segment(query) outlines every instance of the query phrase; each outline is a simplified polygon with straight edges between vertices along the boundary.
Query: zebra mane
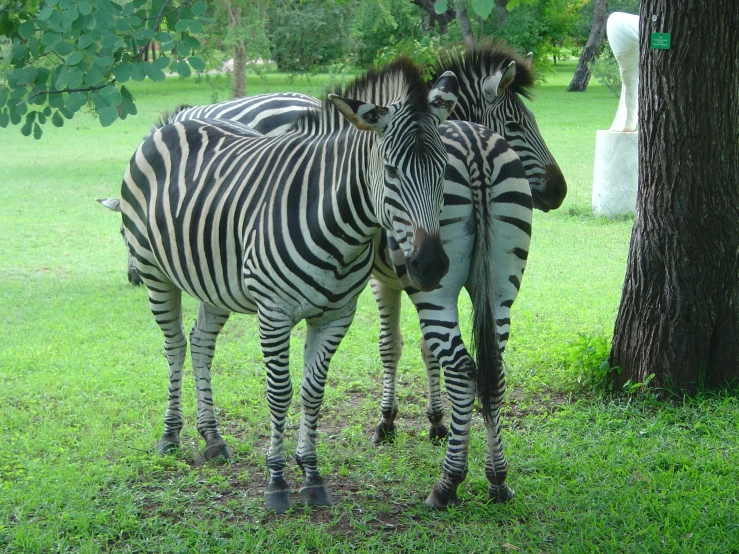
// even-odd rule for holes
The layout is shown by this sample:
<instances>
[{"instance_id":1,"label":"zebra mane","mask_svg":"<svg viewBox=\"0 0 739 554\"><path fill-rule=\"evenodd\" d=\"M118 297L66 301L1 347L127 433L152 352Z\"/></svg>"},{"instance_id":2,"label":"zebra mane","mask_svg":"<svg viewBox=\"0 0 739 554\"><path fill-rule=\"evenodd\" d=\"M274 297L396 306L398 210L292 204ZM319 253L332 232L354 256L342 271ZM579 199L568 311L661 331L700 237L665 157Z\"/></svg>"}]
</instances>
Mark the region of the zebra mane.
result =
<instances>
[{"instance_id":1,"label":"zebra mane","mask_svg":"<svg viewBox=\"0 0 739 554\"><path fill-rule=\"evenodd\" d=\"M478 44L468 45L464 49L456 47L442 51L433 67L434 75L434 80L445 71L453 71L458 77L461 83L465 81L471 82L478 81L509 65L511 61L516 61L516 74L513 82L508 89L530 100L536 79L536 75L529 64L525 62L523 57L514 52L504 41L487 39Z\"/></svg>"},{"instance_id":2,"label":"zebra mane","mask_svg":"<svg viewBox=\"0 0 739 554\"><path fill-rule=\"evenodd\" d=\"M417 121L429 118L431 113L428 101L428 86L424 79L419 66L406 57L400 57L380 69L373 68L343 86L339 85L327 92L321 100L321 106L306 111L296 120L290 129L305 132L310 130L327 133L337 132L350 125L332 102L328 98L328 94L335 94L343 98L348 98L383 106L407 98L406 104L410 109L410 119Z\"/></svg>"},{"instance_id":3,"label":"zebra mane","mask_svg":"<svg viewBox=\"0 0 739 554\"><path fill-rule=\"evenodd\" d=\"M192 107L192 106L185 104L180 104L172 110L168 110L161 112L158 118L151 128L150 130L150 134L153 134L154 132L168 124L172 123L173 120L176 115L181 112Z\"/></svg>"}]
</instances>

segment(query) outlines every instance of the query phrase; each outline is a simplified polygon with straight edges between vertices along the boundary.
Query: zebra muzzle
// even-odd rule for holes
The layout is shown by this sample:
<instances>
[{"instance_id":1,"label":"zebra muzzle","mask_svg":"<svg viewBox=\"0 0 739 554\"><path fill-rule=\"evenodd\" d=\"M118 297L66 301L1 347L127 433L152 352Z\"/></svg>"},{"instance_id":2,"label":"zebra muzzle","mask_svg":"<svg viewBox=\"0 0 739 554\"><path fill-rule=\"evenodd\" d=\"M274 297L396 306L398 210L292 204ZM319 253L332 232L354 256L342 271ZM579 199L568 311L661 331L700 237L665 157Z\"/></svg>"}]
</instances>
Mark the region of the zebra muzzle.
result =
<instances>
[{"instance_id":1,"label":"zebra muzzle","mask_svg":"<svg viewBox=\"0 0 739 554\"><path fill-rule=\"evenodd\" d=\"M429 291L437 288L441 280L449 270L449 259L444 250L439 233L430 235L421 228L415 231L412 254L406 257L406 265L411 284L416 288L422 291Z\"/></svg>"}]
</instances>

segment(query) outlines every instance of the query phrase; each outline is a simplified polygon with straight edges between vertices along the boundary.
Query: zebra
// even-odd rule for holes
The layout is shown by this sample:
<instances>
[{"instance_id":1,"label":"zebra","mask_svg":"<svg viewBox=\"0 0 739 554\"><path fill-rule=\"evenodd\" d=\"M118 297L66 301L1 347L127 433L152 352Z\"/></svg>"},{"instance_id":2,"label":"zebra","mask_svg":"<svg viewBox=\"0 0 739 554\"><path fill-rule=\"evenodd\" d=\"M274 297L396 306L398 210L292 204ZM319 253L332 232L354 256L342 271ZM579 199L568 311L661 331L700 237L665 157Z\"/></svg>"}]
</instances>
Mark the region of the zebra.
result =
<instances>
[{"instance_id":1,"label":"zebra","mask_svg":"<svg viewBox=\"0 0 739 554\"><path fill-rule=\"evenodd\" d=\"M523 163L529 183L534 207L545 212L559 208L566 197L567 185L562 172L542 137L533 114L522 99L530 99L535 77L531 67L532 53L520 58L501 41L487 41L477 45L442 51L433 69L434 77L451 70L460 78L459 98L449 118L478 123L500 134L509 142ZM271 136L279 135L302 111L321 104L318 99L298 93L273 93L231 100L208 106L181 106L166 116L173 122L200 116L237 120ZM399 321L394 315L399 308L400 300L388 281L372 279L372 289L380 312L381 332L379 342L383 371L382 417L373 436L375 443L393 439L395 431L394 421L398 408L395 386L400 347ZM496 250L496 262L501 268L496 273L496 325L501 349L505 350L510 330L510 310L519 292L528 253L528 243L506 247L511 252ZM441 397L439 362L422 339L421 352L427 370L429 395L426 411L430 423L429 440L436 441L445 438L448 431L443 422L444 415ZM471 260L458 265L460 271L467 271Z\"/></svg>"},{"instance_id":2,"label":"zebra","mask_svg":"<svg viewBox=\"0 0 739 554\"><path fill-rule=\"evenodd\" d=\"M310 505L332 505L330 493L319 473L316 452L317 425L329 363L353 319L358 296L369 279L374 257L373 239L384 228L403 251L411 284L421 290L434 290L448 270L449 260L441 244L439 219L443 201L442 179L447 159L438 129L456 103L457 80L452 72L444 73L429 91L416 65L402 58L382 70L372 71L330 94L320 109L309 110L298 119L289 133L267 138L237 122L213 119L194 119L163 125L143 141L130 160L122 182L120 205L125 239L138 272L148 290L150 308L164 335L164 347L169 366L170 390L163 435L156 448L162 454L178 446L183 420L180 406L181 378L187 343L182 327L181 295L184 291L200 301L197 320L189 336L197 391L197 429L206 441L205 458L229 455L215 418L209 372L218 334L232 312L257 314L267 377L272 439L266 456L269 479L264 496L267 509L281 513L293 507L285 474L284 429L292 392L288 363L290 330L301 320L307 321L303 380L300 392L302 411L296 458L305 478L299 496ZM480 393L487 406L492 387L485 386Z\"/></svg>"}]
</instances>

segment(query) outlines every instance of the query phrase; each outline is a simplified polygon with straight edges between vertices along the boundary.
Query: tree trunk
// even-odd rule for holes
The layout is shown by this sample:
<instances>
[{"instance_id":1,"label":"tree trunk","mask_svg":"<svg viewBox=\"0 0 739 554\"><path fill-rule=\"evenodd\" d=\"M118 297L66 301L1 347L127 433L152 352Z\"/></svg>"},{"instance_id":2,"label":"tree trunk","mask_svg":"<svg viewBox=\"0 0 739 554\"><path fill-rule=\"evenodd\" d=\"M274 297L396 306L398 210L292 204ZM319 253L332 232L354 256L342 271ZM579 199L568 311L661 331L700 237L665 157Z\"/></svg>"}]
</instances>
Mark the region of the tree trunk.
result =
<instances>
[{"instance_id":1,"label":"tree trunk","mask_svg":"<svg viewBox=\"0 0 739 554\"><path fill-rule=\"evenodd\" d=\"M466 43L471 44L474 42L474 36L467 12L464 0L455 0L454 4L456 9L457 19L459 22L460 30L463 38Z\"/></svg>"},{"instance_id":2,"label":"tree trunk","mask_svg":"<svg viewBox=\"0 0 739 554\"><path fill-rule=\"evenodd\" d=\"M456 18L456 13L450 4L444 14L437 14L434 8L434 0L410 0L416 5L420 7L428 13L429 19L429 28L433 28L433 21L439 24L439 31L441 35L446 35L448 23L452 21Z\"/></svg>"},{"instance_id":3,"label":"tree trunk","mask_svg":"<svg viewBox=\"0 0 739 554\"><path fill-rule=\"evenodd\" d=\"M606 28L608 16L608 4L607 0L595 0L593 15L593 23L589 37L580 57L579 62L574 75L567 89L568 92L582 92L586 90L591 74L590 66L594 61L597 56L601 45L606 35Z\"/></svg>"},{"instance_id":4,"label":"tree trunk","mask_svg":"<svg viewBox=\"0 0 739 554\"><path fill-rule=\"evenodd\" d=\"M623 368L614 377L618 386L627 381L643 382L654 373L653 385L671 390L695 390L704 386L716 387L739 379L739 178L739 134L739 43L735 36L739 15L735 0L715 0L698 4L693 0L642 0L640 13L639 152L639 184L637 214L632 235L623 292L613 338L611 365ZM650 49L651 32L671 33L672 45L669 50Z\"/></svg>"},{"instance_id":5,"label":"tree trunk","mask_svg":"<svg viewBox=\"0 0 739 554\"><path fill-rule=\"evenodd\" d=\"M245 45L239 37L238 29L241 27L241 8L232 6L230 1L227 5L229 16L229 22L234 38L234 42L232 46L233 62L232 87L232 98L245 97L247 84L246 79L246 50Z\"/></svg>"},{"instance_id":6,"label":"tree trunk","mask_svg":"<svg viewBox=\"0 0 739 554\"><path fill-rule=\"evenodd\" d=\"M506 19L508 11L507 6L509 0L495 0L495 5L497 22L498 26L503 25Z\"/></svg>"}]
</instances>

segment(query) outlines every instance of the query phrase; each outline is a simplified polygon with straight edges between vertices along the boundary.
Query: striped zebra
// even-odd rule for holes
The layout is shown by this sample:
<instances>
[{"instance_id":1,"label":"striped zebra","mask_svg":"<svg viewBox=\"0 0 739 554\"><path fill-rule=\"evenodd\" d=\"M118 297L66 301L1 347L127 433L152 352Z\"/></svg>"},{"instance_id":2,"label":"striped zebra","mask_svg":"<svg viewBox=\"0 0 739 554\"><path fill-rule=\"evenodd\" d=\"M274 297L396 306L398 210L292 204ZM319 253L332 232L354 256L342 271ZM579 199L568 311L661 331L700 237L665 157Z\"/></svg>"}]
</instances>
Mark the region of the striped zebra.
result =
<instances>
[{"instance_id":1,"label":"striped zebra","mask_svg":"<svg viewBox=\"0 0 739 554\"><path fill-rule=\"evenodd\" d=\"M189 336L197 393L197 429L206 441L205 458L229 454L217 427L210 384L210 368L218 335L231 312L257 314L268 385L267 397L271 416L271 440L266 460L270 476L265 495L266 508L281 513L291 508L290 488L285 479L284 429L292 394L288 360L291 329L301 320L307 320L303 381L300 392L302 411L296 459L305 476L300 495L310 505L332 505L330 494L318 471L316 451L317 425L329 363L354 317L357 299L370 277L374 257L373 238L384 228L400 246L414 288L434 290L449 266L441 243L439 222L443 199L442 179L447 157L438 129L456 101L457 80L453 73L444 73L429 92L415 64L400 59L381 71L372 71L329 96L322 108L307 111L294 125L294 130L277 137L265 137L236 122L212 119L194 119L165 125L146 138L133 156L123 178L120 206L125 239L139 275L148 289L151 310L163 333L170 378L169 402L158 450L161 454L177 446L183 421L180 405L182 371L187 344L182 326L181 297L183 290L200 301L197 321ZM492 391L486 380L480 396Z\"/></svg>"},{"instance_id":2,"label":"striped zebra","mask_svg":"<svg viewBox=\"0 0 739 554\"><path fill-rule=\"evenodd\" d=\"M522 99L530 99L535 76L531 68L531 53L524 57L518 56L500 42L485 42L476 46L442 52L434 68L435 76L451 70L458 76L460 84L459 96L450 118L479 123L501 135L509 142L523 163L529 183L534 207L545 212L559 208L566 197L567 187L565 178L540 133L534 116ZM304 110L319 104L317 99L297 93L278 93L253 96L200 107L181 106L169 117L172 122L203 116L236 120L269 135L279 135ZM396 315L401 299L386 280L372 280L373 290L380 311L381 323L380 350L384 373L381 409L382 417L373 437L375 442L392 439L395 429L394 422L398 407L395 389L397 366L401 348L399 322ZM505 349L510 331L510 310L519 292L528 253L529 230L525 244L495 245L496 251L496 309L496 324L501 350ZM427 415L431 425L428 438L435 441L446 436L447 429L443 422L439 362L423 340L421 350L428 377L429 389ZM442 135L447 137L447 151L454 146L454 138L444 133L442 125ZM464 274L473 260L469 260L456 267ZM456 250L458 246L451 244L449 249Z\"/></svg>"}]
</instances>

